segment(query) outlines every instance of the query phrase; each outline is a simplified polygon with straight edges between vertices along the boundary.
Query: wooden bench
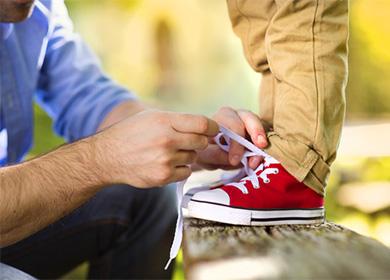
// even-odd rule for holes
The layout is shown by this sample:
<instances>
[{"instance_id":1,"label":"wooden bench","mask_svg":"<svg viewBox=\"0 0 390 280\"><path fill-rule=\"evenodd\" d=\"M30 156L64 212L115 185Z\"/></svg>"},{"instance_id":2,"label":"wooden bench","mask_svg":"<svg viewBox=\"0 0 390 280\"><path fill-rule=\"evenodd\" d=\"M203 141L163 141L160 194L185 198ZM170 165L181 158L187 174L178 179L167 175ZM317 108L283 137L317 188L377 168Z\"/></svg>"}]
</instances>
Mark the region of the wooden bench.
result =
<instances>
[{"instance_id":1,"label":"wooden bench","mask_svg":"<svg viewBox=\"0 0 390 280\"><path fill-rule=\"evenodd\" d=\"M390 249L375 240L360 235L341 226L331 223L313 226L307 225L251 227L231 226L194 219L186 219L184 227L183 254L186 279L327 279L390 279Z\"/></svg>"}]
</instances>

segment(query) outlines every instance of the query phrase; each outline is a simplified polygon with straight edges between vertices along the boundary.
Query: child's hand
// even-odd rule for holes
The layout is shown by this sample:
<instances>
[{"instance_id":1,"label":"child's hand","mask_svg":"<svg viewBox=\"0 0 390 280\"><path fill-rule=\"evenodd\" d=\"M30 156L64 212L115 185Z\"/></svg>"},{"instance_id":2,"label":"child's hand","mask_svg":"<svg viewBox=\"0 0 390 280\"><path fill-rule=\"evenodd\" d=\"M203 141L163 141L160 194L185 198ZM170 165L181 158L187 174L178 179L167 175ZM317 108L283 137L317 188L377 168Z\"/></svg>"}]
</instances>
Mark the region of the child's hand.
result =
<instances>
[{"instance_id":1,"label":"child's hand","mask_svg":"<svg viewBox=\"0 0 390 280\"><path fill-rule=\"evenodd\" d=\"M229 129L243 137L249 136L251 141L260 148L265 148L268 144L265 131L259 117L255 114L247 110L238 110L228 107L222 107L212 118L219 124ZM233 141L228 155L223 151L214 143L210 143L207 149L199 153L197 163L202 167L210 169L217 168L230 169L238 166L245 150L241 145ZM250 167L254 169L263 161L262 157L252 157L249 161Z\"/></svg>"}]
</instances>

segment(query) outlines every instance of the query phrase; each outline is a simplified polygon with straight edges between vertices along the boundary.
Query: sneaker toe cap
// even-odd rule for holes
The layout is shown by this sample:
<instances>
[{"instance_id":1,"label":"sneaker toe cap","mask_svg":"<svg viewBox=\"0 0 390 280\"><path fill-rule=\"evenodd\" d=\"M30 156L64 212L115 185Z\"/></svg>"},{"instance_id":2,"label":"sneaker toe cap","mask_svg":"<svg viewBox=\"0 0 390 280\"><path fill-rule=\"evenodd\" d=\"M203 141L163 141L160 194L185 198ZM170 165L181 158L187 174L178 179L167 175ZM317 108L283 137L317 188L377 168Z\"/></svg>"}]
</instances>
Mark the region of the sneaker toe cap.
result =
<instances>
[{"instance_id":1,"label":"sneaker toe cap","mask_svg":"<svg viewBox=\"0 0 390 280\"><path fill-rule=\"evenodd\" d=\"M228 205L230 204L230 200L229 196L226 192L221 189L213 189L215 190L203 191L199 192L194 195L191 200L196 201L215 203L219 204Z\"/></svg>"}]
</instances>

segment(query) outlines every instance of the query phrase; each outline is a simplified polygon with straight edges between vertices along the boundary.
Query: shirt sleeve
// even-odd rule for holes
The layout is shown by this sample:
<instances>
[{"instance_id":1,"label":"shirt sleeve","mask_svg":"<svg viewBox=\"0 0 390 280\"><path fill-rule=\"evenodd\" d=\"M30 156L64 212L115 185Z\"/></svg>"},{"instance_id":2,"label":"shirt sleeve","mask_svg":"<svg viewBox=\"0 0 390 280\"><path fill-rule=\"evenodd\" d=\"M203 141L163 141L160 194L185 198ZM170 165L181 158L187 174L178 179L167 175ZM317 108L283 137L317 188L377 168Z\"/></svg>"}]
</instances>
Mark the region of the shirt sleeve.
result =
<instances>
[{"instance_id":1,"label":"shirt sleeve","mask_svg":"<svg viewBox=\"0 0 390 280\"><path fill-rule=\"evenodd\" d=\"M135 96L130 92L117 84L104 74L97 58L78 35L74 33L72 23L68 15L65 5L62 1L53 1L52 9L49 24L49 32L46 52L40 74L36 100L53 119L55 131L70 142L95 133L99 125L107 114L118 104L127 100L134 100Z\"/></svg>"}]
</instances>

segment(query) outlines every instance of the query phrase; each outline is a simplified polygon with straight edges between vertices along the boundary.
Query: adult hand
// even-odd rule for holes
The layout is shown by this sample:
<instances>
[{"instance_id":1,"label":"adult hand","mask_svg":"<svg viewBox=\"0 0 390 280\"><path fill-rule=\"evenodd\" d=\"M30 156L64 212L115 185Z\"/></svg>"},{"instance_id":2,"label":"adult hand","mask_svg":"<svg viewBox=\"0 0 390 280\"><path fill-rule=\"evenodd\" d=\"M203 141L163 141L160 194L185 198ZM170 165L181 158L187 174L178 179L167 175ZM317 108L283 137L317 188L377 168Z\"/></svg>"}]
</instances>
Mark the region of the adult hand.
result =
<instances>
[{"instance_id":1,"label":"adult hand","mask_svg":"<svg viewBox=\"0 0 390 280\"><path fill-rule=\"evenodd\" d=\"M218 126L216 122L204 116L147 110L119 122L105 130L95 136L98 153L98 160L102 163L102 167L105 174L104 181L109 184L116 183L124 183L143 188L164 185L168 183L183 180L190 176L191 172L189 165L193 163L197 156L197 151L204 150L208 145L208 138L216 136L218 132Z\"/></svg>"},{"instance_id":2,"label":"adult hand","mask_svg":"<svg viewBox=\"0 0 390 280\"><path fill-rule=\"evenodd\" d=\"M229 129L243 137L247 137L247 134L253 143L260 148L265 148L268 144L265 130L261 122L259 117L255 114L247 110L236 110L229 107L222 107L212 118L221 125ZM200 152L197 160L197 164L202 167L208 169L213 169L217 168L228 169L237 168L245 151L245 148L233 140L228 154L218 147L215 143L211 142L209 146L204 151ZM249 166L254 169L262 162L263 158L260 156L250 157Z\"/></svg>"}]
</instances>

